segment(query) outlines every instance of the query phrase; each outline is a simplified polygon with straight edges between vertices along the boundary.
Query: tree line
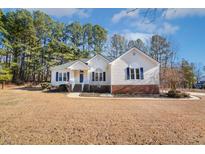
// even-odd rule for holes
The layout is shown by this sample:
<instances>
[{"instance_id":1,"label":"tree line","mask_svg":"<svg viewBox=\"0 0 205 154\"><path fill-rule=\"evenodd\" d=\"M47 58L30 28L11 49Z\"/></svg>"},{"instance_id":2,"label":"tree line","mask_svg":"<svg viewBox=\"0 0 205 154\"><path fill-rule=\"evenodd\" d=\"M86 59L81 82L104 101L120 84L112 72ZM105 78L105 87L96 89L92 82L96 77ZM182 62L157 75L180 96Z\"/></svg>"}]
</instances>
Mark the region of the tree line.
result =
<instances>
[{"instance_id":1,"label":"tree line","mask_svg":"<svg viewBox=\"0 0 205 154\"><path fill-rule=\"evenodd\" d=\"M12 11L5 14L0 10L0 43L0 52L1 58L6 68L10 68L12 72L12 82L29 81L39 81L37 82L45 81L49 79L50 74L49 67L56 65L61 64L67 61L87 57L91 54L98 53L102 51L103 44L104 44L107 38L107 32L104 28L99 25L94 25L90 24L81 25L80 23L76 22L69 24L65 24L58 22L54 21L51 17L44 13L39 11L35 11L32 13L23 9L21 9L16 11Z\"/></svg>"},{"instance_id":2,"label":"tree line","mask_svg":"<svg viewBox=\"0 0 205 154\"><path fill-rule=\"evenodd\" d=\"M100 25L94 25L90 23L84 24L80 24L79 22L75 22L67 24L55 21L48 15L39 11L35 11L31 12L24 9L18 9L18 10L5 13L0 9L0 80L11 80L15 83L31 82L35 82L37 83L50 80L50 67L64 63L71 60L75 60L81 58L87 58L97 53L102 53L112 58L115 58L122 54L129 49L133 47L138 48L161 63L161 84L168 85L175 82L168 78L170 73L172 73L175 69L175 73L180 71L180 76L183 76L184 81L180 81L180 86L189 87L195 82L196 74L194 65L185 60L176 63L176 51L173 47L173 44L164 37L159 35L153 35L149 44L145 44L141 39L133 40L127 40L123 35L115 34L108 40L108 31Z\"/></svg>"}]
</instances>

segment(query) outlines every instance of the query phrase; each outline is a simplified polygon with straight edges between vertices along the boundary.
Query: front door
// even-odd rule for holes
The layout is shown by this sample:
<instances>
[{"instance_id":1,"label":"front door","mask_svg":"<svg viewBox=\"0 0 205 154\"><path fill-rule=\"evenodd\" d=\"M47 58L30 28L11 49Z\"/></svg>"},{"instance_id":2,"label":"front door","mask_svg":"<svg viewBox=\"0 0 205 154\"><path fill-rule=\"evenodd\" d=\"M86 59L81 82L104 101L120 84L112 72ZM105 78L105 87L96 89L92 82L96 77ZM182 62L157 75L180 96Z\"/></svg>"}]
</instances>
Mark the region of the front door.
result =
<instances>
[{"instance_id":1,"label":"front door","mask_svg":"<svg viewBox=\"0 0 205 154\"><path fill-rule=\"evenodd\" d=\"M83 71L80 71L80 83L83 83L84 77L84 75Z\"/></svg>"}]
</instances>

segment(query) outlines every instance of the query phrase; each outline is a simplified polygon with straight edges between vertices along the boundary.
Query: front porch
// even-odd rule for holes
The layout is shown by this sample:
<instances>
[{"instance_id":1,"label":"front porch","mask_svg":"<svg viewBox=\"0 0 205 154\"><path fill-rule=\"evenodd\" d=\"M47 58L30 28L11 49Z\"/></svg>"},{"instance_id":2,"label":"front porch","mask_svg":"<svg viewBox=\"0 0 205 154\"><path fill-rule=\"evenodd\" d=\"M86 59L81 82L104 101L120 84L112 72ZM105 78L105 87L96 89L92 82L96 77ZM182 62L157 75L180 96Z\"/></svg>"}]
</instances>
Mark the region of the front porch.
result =
<instances>
[{"instance_id":1,"label":"front porch","mask_svg":"<svg viewBox=\"0 0 205 154\"><path fill-rule=\"evenodd\" d=\"M69 86L70 84L70 91L79 92L85 91L90 86L88 86L90 82L89 75L89 67L83 63L82 63L78 62L80 63L75 64L68 68L70 73L70 78L68 84Z\"/></svg>"},{"instance_id":2,"label":"front porch","mask_svg":"<svg viewBox=\"0 0 205 154\"><path fill-rule=\"evenodd\" d=\"M97 72L100 70L96 69L98 70L89 69L91 68L86 64L80 61L78 61L62 70L61 70L54 72L53 70L52 79L53 79L52 84L54 87L58 87L61 86L64 90L65 88L70 92L93 92L106 93L110 93L111 91L111 85L105 82L106 77L104 76L107 74L101 72L101 73L99 76L99 80L95 81L93 76L93 72Z\"/></svg>"}]
</instances>

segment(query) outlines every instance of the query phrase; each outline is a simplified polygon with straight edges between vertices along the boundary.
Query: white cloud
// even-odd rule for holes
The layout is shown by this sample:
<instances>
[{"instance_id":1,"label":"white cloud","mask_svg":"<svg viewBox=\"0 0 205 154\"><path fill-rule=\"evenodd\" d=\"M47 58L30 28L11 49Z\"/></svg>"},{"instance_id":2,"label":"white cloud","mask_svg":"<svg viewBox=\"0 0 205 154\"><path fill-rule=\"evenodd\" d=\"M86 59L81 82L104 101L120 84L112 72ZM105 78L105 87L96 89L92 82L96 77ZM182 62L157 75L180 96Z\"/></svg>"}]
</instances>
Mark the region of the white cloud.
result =
<instances>
[{"instance_id":1,"label":"white cloud","mask_svg":"<svg viewBox=\"0 0 205 154\"><path fill-rule=\"evenodd\" d=\"M157 27L156 23L148 22L150 21L146 20L138 19L136 22L132 23L133 27L135 27L136 26L138 30L148 33L152 33L156 32Z\"/></svg>"},{"instance_id":2,"label":"white cloud","mask_svg":"<svg viewBox=\"0 0 205 154\"><path fill-rule=\"evenodd\" d=\"M132 9L125 9L127 10L123 10L118 13L114 14L112 18L112 22L115 23L116 23L123 19L127 17L137 17L139 12L139 10L138 9L134 11L128 12Z\"/></svg>"},{"instance_id":3,"label":"white cloud","mask_svg":"<svg viewBox=\"0 0 205 154\"><path fill-rule=\"evenodd\" d=\"M133 32L126 30L128 31L125 31L122 35L128 40L135 40L140 39L146 44L148 44L149 43L151 38L153 34L145 33Z\"/></svg>"},{"instance_id":4,"label":"white cloud","mask_svg":"<svg viewBox=\"0 0 205 154\"><path fill-rule=\"evenodd\" d=\"M149 20L139 20L141 19L137 20L136 22L132 23L132 26L137 28L139 31L147 33L167 35L170 34L174 34L178 29L179 31L179 27L175 25L169 24L171 23L163 22L157 23L153 22L149 22Z\"/></svg>"},{"instance_id":5,"label":"white cloud","mask_svg":"<svg viewBox=\"0 0 205 154\"><path fill-rule=\"evenodd\" d=\"M180 27L176 26L170 24L166 22L162 24L164 25L161 26L161 28L159 28L158 32L162 34L174 34L179 28Z\"/></svg>"},{"instance_id":6,"label":"white cloud","mask_svg":"<svg viewBox=\"0 0 205 154\"><path fill-rule=\"evenodd\" d=\"M164 13L165 20L166 19L170 19L179 18L191 16L205 16L205 9L198 9L200 8L195 9L193 8L185 9L179 8L181 9L167 9Z\"/></svg>"},{"instance_id":7,"label":"white cloud","mask_svg":"<svg viewBox=\"0 0 205 154\"><path fill-rule=\"evenodd\" d=\"M32 11L39 10L49 15L57 17L63 17L77 15L80 17L89 17L90 15L88 11L85 10L87 9L83 9L69 8L40 8L36 9L27 9Z\"/></svg>"},{"instance_id":8,"label":"white cloud","mask_svg":"<svg viewBox=\"0 0 205 154\"><path fill-rule=\"evenodd\" d=\"M136 11L131 12L131 14L128 13L129 9L125 10L123 10L116 14L112 17L112 22L116 23L126 18L130 20L126 21L127 25L131 26L130 27L131 30L132 28L135 32L136 30L143 33L158 34L165 35L174 34L179 28L178 26L170 24L170 23L164 21L161 17L155 21L153 22L149 21L152 20L147 17L144 17L140 15L139 10L140 12L140 9L134 10ZM167 12L169 10L168 8Z\"/></svg>"}]
</instances>

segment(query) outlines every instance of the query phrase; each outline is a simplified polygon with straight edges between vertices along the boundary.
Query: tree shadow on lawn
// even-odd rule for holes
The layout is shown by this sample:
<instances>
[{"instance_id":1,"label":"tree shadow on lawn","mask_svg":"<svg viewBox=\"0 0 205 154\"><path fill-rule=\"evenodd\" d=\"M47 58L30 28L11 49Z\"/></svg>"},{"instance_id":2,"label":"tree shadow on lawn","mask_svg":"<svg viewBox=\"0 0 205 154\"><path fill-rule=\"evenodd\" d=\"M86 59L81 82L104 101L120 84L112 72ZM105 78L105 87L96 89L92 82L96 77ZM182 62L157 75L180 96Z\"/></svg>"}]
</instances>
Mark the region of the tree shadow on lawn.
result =
<instances>
[{"instance_id":1,"label":"tree shadow on lawn","mask_svg":"<svg viewBox=\"0 0 205 154\"><path fill-rule=\"evenodd\" d=\"M62 91L58 89L48 89L50 90L46 89L44 90L40 87L18 87L13 89L18 90L33 91L45 93L66 93L66 91Z\"/></svg>"},{"instance_id":2,"label":"tree shadow on lawn","mask_svg":"<svg viewBox=\"0 0 205 154\"><path fill-rule=\"evenodd\" d=\"M42 88L40 87L18 87L13 89L17 90L21 90L32 91L42 91Z\"/></svg>"}]
</instances>

